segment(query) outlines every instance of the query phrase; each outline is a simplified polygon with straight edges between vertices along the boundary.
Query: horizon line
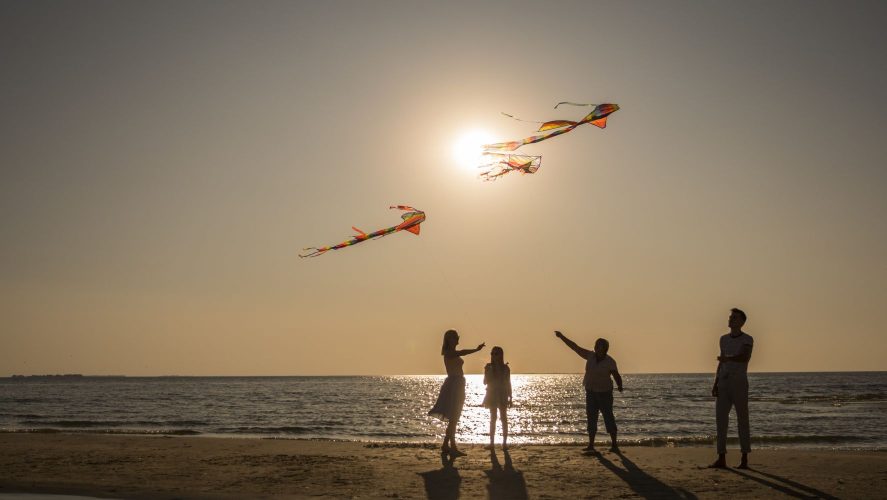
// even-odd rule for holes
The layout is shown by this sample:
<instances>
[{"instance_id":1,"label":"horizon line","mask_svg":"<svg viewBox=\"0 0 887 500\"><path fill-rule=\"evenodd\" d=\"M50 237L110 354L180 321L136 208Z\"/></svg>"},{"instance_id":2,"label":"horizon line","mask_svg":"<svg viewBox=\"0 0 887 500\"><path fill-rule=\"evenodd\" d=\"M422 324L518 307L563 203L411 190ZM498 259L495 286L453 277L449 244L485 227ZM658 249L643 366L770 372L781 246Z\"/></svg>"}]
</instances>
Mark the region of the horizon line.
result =
<instances>
[{"instance_id":1,"label":"horizon line","mask_svg":"<svg viewBox=\"0 0 887 500\"><path fill-rule=\"evenodd\" d=\"M20 378L126 378L277 378L300 377L429 377L447 376L446 374L438 373L416 374L301 374L279 375L203 375L183 374L143 375L109 374L111 375L71 373L58 373L56 374L12 374L0 376L5 379ZM760 375L777 374L802 374L825 373L887 373L887 370L821 370L817 371L751 371L747 373ZM707 372L638 372L622 373L622 375L714 375L713 371ZM519 372L511 375L583 375L583 372ZM465 374L465 376L482 376L480 373Z\"/></svg>"}]
</instances>

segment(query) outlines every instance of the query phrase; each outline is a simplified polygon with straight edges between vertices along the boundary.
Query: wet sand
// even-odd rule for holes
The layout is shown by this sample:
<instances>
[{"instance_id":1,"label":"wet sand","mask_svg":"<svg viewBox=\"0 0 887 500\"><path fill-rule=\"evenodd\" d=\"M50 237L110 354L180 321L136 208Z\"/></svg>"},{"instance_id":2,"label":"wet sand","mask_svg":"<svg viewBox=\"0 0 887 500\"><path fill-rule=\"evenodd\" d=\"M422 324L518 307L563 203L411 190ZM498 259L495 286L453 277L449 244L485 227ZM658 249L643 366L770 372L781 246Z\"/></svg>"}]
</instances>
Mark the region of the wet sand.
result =
<instances>
[{"instance_id":1,"label":"wet sand","mask_svg":"<svg viewBox=\"0 0 887 500\"><path fill-rule=\"evenodd\" d=\"M497 448L495 455L473 444L463 447L469 454L454 461L443 459L432 444L377 444L297 440L61 434L0 434L0 493L48 493L118 498L296 498L307 497L352 498L423 498L444 499L467 498L711 498L728 496L742 498L887 498L887 452L787 450L756 450L751 456L752 471L701 469L714 458L713 448L691 447L670 448L626 447L620 455L606 451L596 456L583 455L579 446L517 445L507 455ZM738 452L727 455L731 465L738 460Z\"/></svg>"}]
</instances>

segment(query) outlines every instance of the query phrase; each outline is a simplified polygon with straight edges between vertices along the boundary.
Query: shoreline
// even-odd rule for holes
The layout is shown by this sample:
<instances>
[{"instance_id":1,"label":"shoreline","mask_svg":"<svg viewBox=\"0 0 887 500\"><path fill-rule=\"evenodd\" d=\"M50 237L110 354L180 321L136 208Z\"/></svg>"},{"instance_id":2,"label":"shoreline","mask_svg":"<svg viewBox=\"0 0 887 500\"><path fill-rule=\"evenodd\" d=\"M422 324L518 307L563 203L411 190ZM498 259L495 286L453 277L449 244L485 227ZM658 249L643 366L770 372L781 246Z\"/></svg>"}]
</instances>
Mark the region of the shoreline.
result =
<instances>
[{"instance_id":1,"label":"shoreline","mask_svg":"<svg viewBox=\"0 0 887 500\"><path fill-rule=\"evenodd\" d=\"M299 441L389 445L393 446L423 448L437 446L441 436L418 439L388 439L310 436L267 434L201 432L193 430L89 429L30 428L26 429L0 429L0 435L55 435L140 437L155 438L172 437L206 439L229 439ZM845 442L848 437L798 435L794 436L753 436L752 443L755 450L843 451L858 452L887 453L887 445L866 445L854 446ZM704 448L715 445L715 436L700 436L678 437L622 438L618 439L619 446L629 448ZM511 445L515 447L528 446L544 447L571 446L586 446L585 434L572 441L521 441L519 437L512 437ZM732 435L727 438L728 447L737 447L739 443L738 436ZM609 439L601 438L596 441L599 447L609 446ZM482 442L459 439L462 443L483 446Z\"/></svg>"},{"instance_id":2,"label":"shoreline","mask_svg":"<svg viewBox=\"0 0 887 500\"><path fill-rule=\"evenodd\" d=\"M742 498L815 496L825 498L865 498L887 487L887 453L880 451L757 449L750 456L752 471L703 469L715 457L712 446L630 446L618 454L601 449L602 453L592 456L582 454L580 444L514 444L506 455L498 446L493 454L476 444L462 445L468 456L452 460L442 458L435 443L398 443L292 439L257 439L236 437L115 435L48 433L0 433L0 493L43 493L118 498L298 498L310 496L344 498L575 498L593 495L608 498L621 496L691 498L737 497ZM739 458L734 449L727 455L730 465Z\"/></svg>"},{"instance_id":3,"label":"shoreline","mask_svg":"<svg viewBox=\"0 0 887 500\"><path fill-rule=\"evenodd\" d=\"M408 440L336 437L309 437L294 435L215 433L189 430L145 430L71 429L38 428L34 429L0 429L0 435L55 435L140 437L153 438L176 437L180 438L266 440L348 443L382 445L400 447L426 448L438 446L439 436L427 439ZM841 451L858 452L887 453L887 446L854 446L840 443L847 438L823 436L815 436L753 436L752 442L755 450ZM694 436L692 437L667 437L621 438L617 441L620 447L629 448L703 448L714 446L715 436ZM574 441L549 441L529 442L512 439L511 443L513 447L533 446L538 447L585 446L586 441L583 435ZM728 436L728 446L737 447L739 443L738 436ZM598 447L609 446L609 439L597 439ZM468 445L484 445L480 442L459 440Z\"/></svg>"}]
</instances>

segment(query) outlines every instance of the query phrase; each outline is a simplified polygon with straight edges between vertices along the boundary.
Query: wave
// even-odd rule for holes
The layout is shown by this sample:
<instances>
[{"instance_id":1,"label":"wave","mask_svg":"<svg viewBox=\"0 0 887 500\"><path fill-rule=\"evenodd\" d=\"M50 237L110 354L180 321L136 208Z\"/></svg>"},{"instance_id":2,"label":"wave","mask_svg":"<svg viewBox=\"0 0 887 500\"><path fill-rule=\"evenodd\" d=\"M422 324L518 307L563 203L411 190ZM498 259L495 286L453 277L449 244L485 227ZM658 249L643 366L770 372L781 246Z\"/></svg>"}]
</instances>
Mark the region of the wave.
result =
<instances>
[{"instance_id":1,"label":"wave","mask_svg":"<svg viewBox=\"0 0 887 500\"><path fill-rule=\"evenodd\" d=\"M887 401L887 396L883 393L864 393L862 394L844 394L822 395L807 395L795 397L781 398L774 398L770 400L783 404L790 405L813 403L820 403L843 404ZM762 398L761 400L767 400Z\"/></svg>"},{"instance_id":2,"label":"wave","mask_svg":"<svg viewBox=\"0 0 887 500\"><path fill-rule=\"evenodd\" d=\"M44 420L39 418L35 419L29 419L21 420L19 424L25 426L59 427L66 428L112 428L132 426L141 427L200 427L210 425L206 422L194 420L145 421L143 420L105 420L101 421L87 420Z\"/></svg>"},{"instance_id":3,"label":"wave","mask_svg":"<svg viewBox=\"0 0 887 500\"><path fill-rule=\"evenodd\" d=\"M871 442L871 438L859 436L835 435L828 436L820 435L774 435L770 436L752 436L752 445L807 444L827 444L838 445ZM716 437L712 435L704 436L664 437L652 437L633 439L620 439L618 443L627 445L656 447L690 445L709 445L715 442ZM728 437L727 442L731 444L738 444L738 437Z\"/></svg>"},{"instance_id":4,"label":"wave","mask_svg":"<svg viewBox=\"0 0 887 500\"><path fill-rule=\"evenodd\" d=\"M201 432L193 429L71 429L43 428L20 428L8 429L0 428L0 433L9 434L55 434L59 433L72 434L99 434L122 435L163 435L192 436L201 435Z\"/></svg>"},{"instance_id":5,"label":"wave","mask_svg":"<svg viewBox=\"0 0 887 500\"><path fill-rule=\"evenodd\" d=\"M232 433L235 434L293 434L297 435L302 434L307 434L316 429L298 426L261 427L255 426L239 426L237 427L225 427L217 429L217 432L224 434Z\"/></svg>"}]
</instances>

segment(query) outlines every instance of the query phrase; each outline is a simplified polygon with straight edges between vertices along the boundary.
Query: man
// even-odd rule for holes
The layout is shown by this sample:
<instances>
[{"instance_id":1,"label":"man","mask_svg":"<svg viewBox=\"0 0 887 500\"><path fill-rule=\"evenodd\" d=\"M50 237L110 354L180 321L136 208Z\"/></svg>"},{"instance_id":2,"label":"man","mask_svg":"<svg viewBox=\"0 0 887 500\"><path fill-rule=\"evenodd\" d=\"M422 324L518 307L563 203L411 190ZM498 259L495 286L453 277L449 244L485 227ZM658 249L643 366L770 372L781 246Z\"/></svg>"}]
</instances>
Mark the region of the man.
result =
<instances>
[{"instance_id":1,"label":"man","mask_svg":"<svg viewBox=\"0 0 887 500\"><path fill-rule=\"evenodd\" d=\"M589 444L583 451L590 452L595 452L595 439L599 411L603 416L605 427L611 438L611 452L619 452L617 441L617 428L613 411L613 380L615 380L618 390L623 392L623 384L614 359L607 355L609 344L607 340L600 338L595 342L594 351L590 351L579 346L574 342L567 338L559 331L555 331L556 336L586 361L585 373L583 383L586 393L587 428L589 436Z\"/></svg>"},{"instance_id":2,"label":"man","mask_svg":"<svg viewBox=\"0 0 887 500\"><path fill-rule=\"evenodd\" d=\"M753 338L741 330L748 316L741 310L733 307L728 322L730 332L720 337L720 354L717 359L719 362L711 395L716 398L717 446L718 459L708 467L713 468L726 468L726 437L731 407L735 406L742 457L738 469L748 469L747 455L750 451L750 432L748 406L748 388L747 369L753 349Z\"/></svg>"}]
</instances>

